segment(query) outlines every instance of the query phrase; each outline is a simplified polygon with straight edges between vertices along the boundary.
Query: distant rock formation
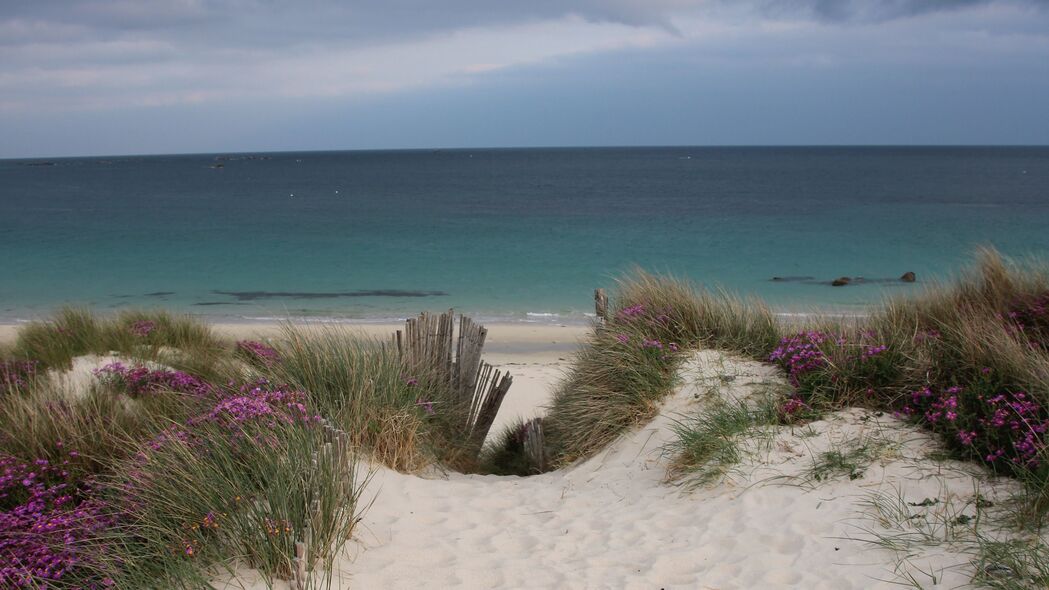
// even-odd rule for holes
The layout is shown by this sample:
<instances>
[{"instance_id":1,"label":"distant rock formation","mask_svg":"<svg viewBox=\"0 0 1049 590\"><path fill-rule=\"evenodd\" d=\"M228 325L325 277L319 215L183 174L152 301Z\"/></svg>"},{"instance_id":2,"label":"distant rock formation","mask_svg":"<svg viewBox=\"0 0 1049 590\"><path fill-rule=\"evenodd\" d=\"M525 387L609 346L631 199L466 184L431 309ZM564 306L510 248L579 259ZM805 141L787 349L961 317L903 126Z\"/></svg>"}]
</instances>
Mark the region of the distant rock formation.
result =
<instances>
[{"instance_id":1,"label":"distant rock formation","mask_svg":"<svg viewBox=\"0 0 1049 590\"><path fill-rule=\"evenodd\" d=\"M844 286L850 284L852 278L843 276L836 279L831 282L831 285L836 287L840 286Z\"/></svg>"},{"instance_id":2,"label":"distant rock formation","mask_svg":"<svg viewBox=\"0 0 1049 590\"><path fill-rule=\"evenodd\" d=\"M769 279L773 282L801 282L812 281L816 279L811 276L776 276Z\"/></svg>"},{"instance_id":3,"label":"distant rock formation","mask_svg":"<svg viewBox=\"0 0 1049 590\"><path fill-rule=\"evenodd\" d=\"M908 271L903 274L900 278L902 282L912 283L916 281L916 276L914 272Z\"/></svg>"}]
</instances>

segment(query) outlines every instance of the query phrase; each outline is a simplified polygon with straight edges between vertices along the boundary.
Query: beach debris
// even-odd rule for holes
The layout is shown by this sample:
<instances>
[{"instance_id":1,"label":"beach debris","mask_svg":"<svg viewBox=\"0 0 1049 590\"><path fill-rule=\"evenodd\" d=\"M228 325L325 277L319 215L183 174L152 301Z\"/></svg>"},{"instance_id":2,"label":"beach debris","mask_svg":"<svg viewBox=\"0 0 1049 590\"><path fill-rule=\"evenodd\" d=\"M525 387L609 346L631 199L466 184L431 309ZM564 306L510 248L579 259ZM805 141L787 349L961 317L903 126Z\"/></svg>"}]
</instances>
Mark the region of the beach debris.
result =
<instances>
[{"instance_id":1,"label":"beach debris","mask_svg":"<svg viewBox=\"0 0 1049 590\"><path fill-rule=\"evenodd\" d=\"M849 285L852 281L851 277L843 276L832 280L831 285L836 287L841 286Z\"/></svg>"},{"instance_id":2,"label":"beach debris","mask_svg":"<svg viewBox=\"0 0 1049 590\"><path fill-rule=\"evenodd\" d=\"M911 271L908 271L901 275L899 281L911 283L916 281L916 277L915 273Z\"/></svg>"}]
</instances>

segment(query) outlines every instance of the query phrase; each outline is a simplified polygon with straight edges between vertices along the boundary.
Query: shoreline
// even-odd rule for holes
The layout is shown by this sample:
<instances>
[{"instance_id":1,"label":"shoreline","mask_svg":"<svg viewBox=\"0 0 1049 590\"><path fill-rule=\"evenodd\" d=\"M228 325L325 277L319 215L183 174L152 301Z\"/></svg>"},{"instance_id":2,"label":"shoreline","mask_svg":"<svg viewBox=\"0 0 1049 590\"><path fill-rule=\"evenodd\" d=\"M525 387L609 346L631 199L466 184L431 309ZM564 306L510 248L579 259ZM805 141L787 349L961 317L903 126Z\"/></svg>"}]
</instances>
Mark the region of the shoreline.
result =
<instances>
[{"instance_id":1,"label":"shoreline","mask_svg":"<svg viewBox=\"0 0 1049 590\"><path fill-rule=\"evenodd\" d=\"M543 319L519 319L515 316L486 316L457 311L490 329L486 346L492 346L491 350L516 346L526 352L537 352L549 349L541 346L550 339L549 343L556 345L552 349L563 350L563 340L566 333L580 338L587 333L596 319L596 314L589 313L582 315L530 314ZM175 315L187 315L212 327L220 336L236 339L244 339L252 337L272 337L278 335L283 324L288 323L301 327L346 329L371 337L384 337L404 328L406 318L391 317L351 318L300 316L278 317L247 317L199 315L170 311ZM813 318L852 320L868 318L873 310L870 305L862 309L820 309L815 305L803 311L792 310L773 310L773 316L785 325ZM0 317L0 345L13 343L19 329L34 322L47 321L50 316L42 316L29 319Z\"/></svg>"},{"instance_id":2,"label":"shoreline","mask_svg":"<svg viewBox=\"0 0 1049 590\"><path fill-rule=\"evenodd\" d=\"M555 360L573 352L590 329L590 324L563 324L557 325L520 322L516 323L484 323L489 331L485 347L485 355L494 357L489 361L495 364L512 362L511 357L551 357ZM277 337L281 332L283 321L234 323L226 322L211 322L204 320L219 337L235 340ZM291 324L321 329L331 327L373 338L391 337L398 330L404 330L404 322L366 323L341 323L299 321L291 319ZM19 329L28 323L12 324L0 323L0 345L14 344Z\"/></svg>"}]
</instances>

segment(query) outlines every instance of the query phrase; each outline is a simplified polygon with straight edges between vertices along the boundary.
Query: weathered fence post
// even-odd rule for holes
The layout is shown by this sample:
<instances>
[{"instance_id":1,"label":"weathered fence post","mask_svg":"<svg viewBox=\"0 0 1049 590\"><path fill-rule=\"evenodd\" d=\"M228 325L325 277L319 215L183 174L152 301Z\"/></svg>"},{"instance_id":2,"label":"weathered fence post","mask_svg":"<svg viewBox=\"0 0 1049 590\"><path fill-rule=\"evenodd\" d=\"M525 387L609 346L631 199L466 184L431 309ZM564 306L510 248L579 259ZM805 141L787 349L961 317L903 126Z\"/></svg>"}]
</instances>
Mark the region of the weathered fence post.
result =
<instances>
[{"instance_id":1,"label":"weathered fence post","mask_svg":"<svg viewBox=\"0 0 1049 590\"><path fill-rule=\"evenodd\" d=\"M598 318L604 320L608 320L608 298L603 288L597 288L594 293L595 305L595 312Z\"/></svg>"},{"instance_id":2,"label":"weathered fence post","mask_svg":"<svg viewBox=\"0 0 1049 590\"><path fill-rule=\"evenodd\" d=\"M490 429L500 406L512 382L512 377L497 370L482 360L481 354L487 334L487 329L465 316L460 316L458 334L455 334L454 309L435 317L425 312L417 318L407 319L403 340L399 330L395 336L395 342L401 355L411 367L428 372L446 384L453 395L453 400L465 413L464 433L474 450L479 452Z\"/></svg>"}]
</instances>

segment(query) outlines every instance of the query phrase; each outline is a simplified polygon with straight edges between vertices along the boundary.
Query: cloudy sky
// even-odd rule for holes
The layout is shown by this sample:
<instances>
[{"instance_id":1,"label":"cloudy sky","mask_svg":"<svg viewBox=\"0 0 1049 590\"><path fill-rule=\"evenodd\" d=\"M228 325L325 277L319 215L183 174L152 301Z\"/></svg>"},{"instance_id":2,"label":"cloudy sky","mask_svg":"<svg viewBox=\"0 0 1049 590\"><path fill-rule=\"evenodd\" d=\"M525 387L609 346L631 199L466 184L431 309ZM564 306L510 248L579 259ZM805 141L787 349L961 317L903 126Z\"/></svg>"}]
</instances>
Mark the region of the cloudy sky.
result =
<instances>
[{"instance_id":1,"label":"cloudy sky","mask_svg":"<svg viewBox=\"0 0 1049 590\"><path fill-rule=\"evenodd\" d=\"M1049 0L446 0L4 0L0 5L0 157L281 150L499 146L838 144L1049 144Z\"/></svg>"}]
</instances>

